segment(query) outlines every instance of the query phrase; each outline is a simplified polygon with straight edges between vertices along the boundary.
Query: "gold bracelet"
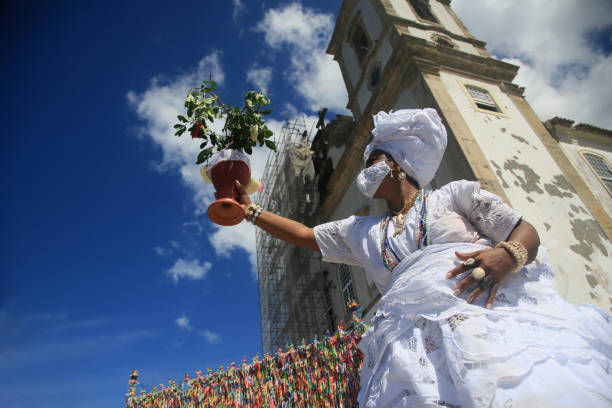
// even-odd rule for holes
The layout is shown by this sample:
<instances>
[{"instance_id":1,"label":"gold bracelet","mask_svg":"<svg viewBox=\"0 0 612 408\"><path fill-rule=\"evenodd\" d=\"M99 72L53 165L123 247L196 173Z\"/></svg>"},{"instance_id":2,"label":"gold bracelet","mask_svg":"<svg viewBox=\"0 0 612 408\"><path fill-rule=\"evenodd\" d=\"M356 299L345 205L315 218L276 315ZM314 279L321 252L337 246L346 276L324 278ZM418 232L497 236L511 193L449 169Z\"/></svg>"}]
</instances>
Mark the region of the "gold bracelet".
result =
<instances>
[{"instance_id":1,"label":"gold bracelet","mask_svg":"<svg viewBox=\"0 0 612 408\"><path fill-rule=\"evenodd\" d=\"M517 265L513 271L515 272L521 269L527 262L528 257L528 253L525 247L521 242L515 241L510 241L506 242L502 241L503 242L498 243L496 247L500 247L506 250L511 256Z\"/></svg>"}]
</instances>

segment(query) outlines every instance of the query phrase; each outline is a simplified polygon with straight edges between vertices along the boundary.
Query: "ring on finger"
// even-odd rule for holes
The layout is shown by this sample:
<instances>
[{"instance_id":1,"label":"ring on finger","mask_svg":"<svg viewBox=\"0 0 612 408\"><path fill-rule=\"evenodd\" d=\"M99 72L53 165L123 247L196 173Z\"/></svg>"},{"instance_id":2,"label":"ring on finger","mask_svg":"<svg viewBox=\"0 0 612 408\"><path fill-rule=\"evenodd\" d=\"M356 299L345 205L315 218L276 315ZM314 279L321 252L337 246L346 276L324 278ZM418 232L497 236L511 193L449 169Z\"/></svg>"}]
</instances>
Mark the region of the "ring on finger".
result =
<instances>
[{"instance_id":1,"label":"ring on finger","mask_svg":"<svg viewBox=\"0 0 612 408\"><path fill-rule=\"evenodd\" d=\"M488 276L484 278L479 282L479 287L481 291L485 291L490 289L495 283L495 280L491 277Z\"/></svg>"},{"instance_id":2,"label":"ring on finger","mask_svg":"<svg viewBox=\"0 0 612 408\"><path fill-rule=\"evenodd\" d=\"M479 267L477 267L472 270L471 274L473 278L474 279L478 281L482 280L486 276L486 272L483 268Z\"/></svg>"},{"instance_id":3,"label":"ring on finger","mask_svg":"<svg viewBox=\"0 0 612 408\"><path fill-rule=\"evenodd\" d=\"M463 265L466 270L469 270L474 268L477 266L478 262L475 258L468 258L467 260L463 262Z\"/></svg>"}]
</instances>

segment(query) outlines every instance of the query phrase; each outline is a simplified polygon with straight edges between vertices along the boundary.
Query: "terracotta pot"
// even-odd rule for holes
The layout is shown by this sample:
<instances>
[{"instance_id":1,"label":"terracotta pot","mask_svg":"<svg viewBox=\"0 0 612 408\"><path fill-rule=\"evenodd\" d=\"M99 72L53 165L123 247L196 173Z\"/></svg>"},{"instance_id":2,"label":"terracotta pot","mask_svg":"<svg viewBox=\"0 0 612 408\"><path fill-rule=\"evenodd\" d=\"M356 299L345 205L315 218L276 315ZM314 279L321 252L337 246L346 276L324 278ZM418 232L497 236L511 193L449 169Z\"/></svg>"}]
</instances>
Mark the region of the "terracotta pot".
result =
<instances>
[{"instance_id":1,"label":"terracotta pot","mask_svg":"<svg viewBox=\"0 0 612 408\"><path fill-rule=\"evenodd\" d=\"M215 196L216 200L208 207L207 214L210 220L219 225L226 226L231 226L240 223L244 217L244 212L237 200L238 193L235 187L235 180L238 180L243 186L247 185L251 177L250 170L246 163L239 161L233 161L229 160L217 163L210 171L210 177L216 191Z\"/></svg>"}]
</instances>

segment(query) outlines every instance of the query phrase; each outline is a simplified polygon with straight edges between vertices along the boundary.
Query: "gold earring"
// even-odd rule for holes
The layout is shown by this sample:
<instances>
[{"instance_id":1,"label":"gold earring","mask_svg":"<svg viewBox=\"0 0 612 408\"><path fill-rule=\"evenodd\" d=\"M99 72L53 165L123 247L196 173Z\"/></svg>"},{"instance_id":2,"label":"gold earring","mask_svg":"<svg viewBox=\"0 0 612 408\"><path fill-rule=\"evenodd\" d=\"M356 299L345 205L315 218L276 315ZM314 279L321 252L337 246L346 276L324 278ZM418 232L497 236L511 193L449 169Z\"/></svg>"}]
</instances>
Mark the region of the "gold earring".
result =
<instances>
[{"instance_id":1,"label":"gold earring","mask_svg":"<svg viewBox=\"0 0 612 408\"><path fill-rule=\"evenodd\" d=\"M393 170L391 170L390 173L390 178L393 178Z\"/></svg>"},{"instance_id":2,"label":"gold earring","mask_svg":"<svg viewBox=\"0 0 612 408\"><path fill-rule=\"evenodd\" d=\"M402 171L398 174L398 178L401 182L402 181L406 179L406 173Z\"/></svg>"}]
</instances>

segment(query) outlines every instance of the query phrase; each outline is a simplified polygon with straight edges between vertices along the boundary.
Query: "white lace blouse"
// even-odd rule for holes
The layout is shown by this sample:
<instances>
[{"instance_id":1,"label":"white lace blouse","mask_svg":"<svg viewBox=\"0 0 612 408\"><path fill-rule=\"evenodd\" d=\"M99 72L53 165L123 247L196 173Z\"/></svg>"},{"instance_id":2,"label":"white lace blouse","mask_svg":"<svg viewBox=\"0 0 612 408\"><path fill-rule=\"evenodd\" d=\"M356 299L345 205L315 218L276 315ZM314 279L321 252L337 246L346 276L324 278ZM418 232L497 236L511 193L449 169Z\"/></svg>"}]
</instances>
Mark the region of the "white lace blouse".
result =
<instances>
[{"instance_id":1,"label":"white lace blouse","mask_svg":"<svg viewBox=\"0 0 612 408\"><path fill-rule=\"evenodd\" d=\"M394 237L394 224L390 223L388 229L388 247L400 260L416 251L419 234L419 222L421 218L423 203L427 206L424 214L430 244L438 244L460 242L490 245L506 239L521 218L517 213L498 196L481 189L478 182L462 180L449 183L438 190L432 191L423 202L423 193L408 213L404 233ZM374 282L381 293L385 294L391 281L392 274L383 264L381 252L381 216L352 216L345 219L316 226L314 230L316 240L324 261L354 265L365 268L368 279Z\"/></svg>"}]
</instances>

